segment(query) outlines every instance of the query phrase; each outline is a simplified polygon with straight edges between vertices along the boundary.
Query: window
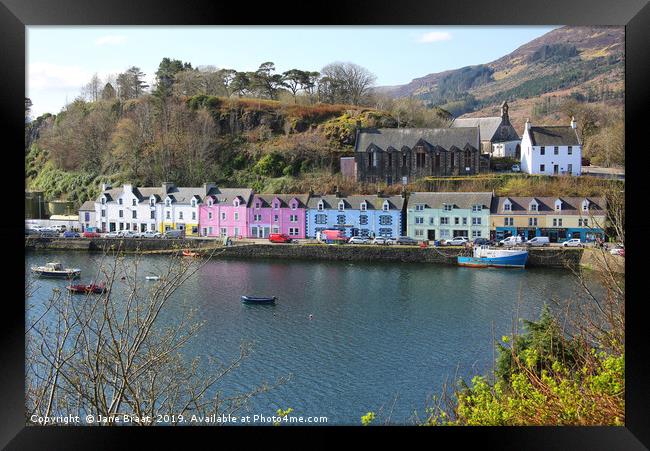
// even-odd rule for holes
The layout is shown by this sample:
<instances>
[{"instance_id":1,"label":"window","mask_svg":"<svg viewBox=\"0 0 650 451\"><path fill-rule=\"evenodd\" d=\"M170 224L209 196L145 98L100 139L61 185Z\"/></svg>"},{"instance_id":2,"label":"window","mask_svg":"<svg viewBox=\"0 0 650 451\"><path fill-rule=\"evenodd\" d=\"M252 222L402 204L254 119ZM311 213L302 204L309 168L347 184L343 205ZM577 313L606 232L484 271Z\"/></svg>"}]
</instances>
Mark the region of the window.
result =
<instances>
[{"instance_id":1,"label":"window","mask_svg":"<svg viewBox=\"0 0 650 451\"><path fill-rule=\"evenodd\" d=\"M536 227L538 224L538 218L529 218L528 223L529 226L532 227Z\"/></svg>"},{"instance_id":2,"label":"window","mask_svg":"<svg viewBox=\"0 0 650 451\"><path fill-rule=\"evenodd\" d=\"M366 215L360 215L359 218L359 224L362 225L367 225L368 223L368 216Z\"/></svg>"},{"instance_id":3,"label":"window","mask_svg":"<svg viewBox=\"0 0 650 451\"><path fill-rule=\"evenodd\" d=\"M192 220L196 220L196 212L192 212Z\"/></svg>"},{"instance_id":4,"label":"window","mask_svg":"<svg viewBox=\"0 0 650 451\"><path fill-rule=\"evenodd\" d=\"M179 213L179 219L182 220L183 218L183 213L181 210Z\"/></svg>"},{"instance_id":5,"label":"window","mask_svg":"<svg viewBox=\"0 0 650 451\"><path fill-rule=\"evenodd\" d=\"M221 212L221 220L226 220L226 212Z\"/></svg>"},{"instance_id":6,"label":"window","mask_svg":"<svg viewBox=\"0 0 650 451\"><path fill-rule=\"evenodd\" d=\"M340 211L344 211L344 202L342 201L340 201L338 205L338 210Z\"/></svg>"},{"instance_id":7,"label":"window","mask_svg":"<svg viewBox=\"0 0 650 451\"><path fill-rule=\"evenodd\" d=\"M462 220L462 225L467 225L467 217L463 217Z\"/></svg>"},{"instance_id":8,"label":"window","mask_svg":"<svg viewBox=\"0 0 650 451\"><path fill-rule=\"evenodd\" d=\"M440 220L440 225L448 225L449 223L449 218L447 217L441 217Z\"/></svg>"},{"instance_id":9,"label":"window","mask_svg":"<svg viewBox=\"0 0 650 451\"><path fill-rule=\"evenodd\" d=\"M553 221L553 226L556 227L562 227L562 219L560 218L554 218Z\"/></svg>"},{"instance_id":10,"label":"window","mask_svg":"<svg viewBox=\"0 0 650 451\"><path fill-rule=\"evenodd\" d=\"M540 148L540 155L545 155L545 148L546 147L542 146Z\"/></svg>"},{"instance_id":11,"label":"window","mask_svg":"<svg viewBox=\"0 0 650 451\"><path fill-rule=\"evenodd\" d=\"M151 207L155 206L155 200L156 199L152 198L150 200L150 206L153 206Z\"/></svg>"},{"instance_id":12,"label":"window","mask_svg":"<svg viewBox=\"0 0 650 451\"><path fill-rule=\"evenodd\" d=\"M291 209L294 210L296 210L298 205L296 204L298 203L294 202L291 205Z\"/></svg>"},{"instance_id":13,"label":"window","mask_svg":"<svg viewBox=\"0 0 650 451\"><path fill-rule=\"evenodd\" d=\"M132 217L133 219L137 219L137 211L133 210L135 211L132 211Z\"/></svg>"},{"instance_id":14,"label":"window","mask_svg":"<svg viewBox=\"0 0 650 451\"><path fill-rule=\"evenodd\" d=\"M171 216L169 211L167 211L166 214L166 219L171 219L170 215Z\"/></svg>"},{"instance_id":15,"label":"window","mask_svg":"<svg viewBox=\"0 0 650 451\"><path fill-rule=\"evenodd\" d=\"M119 205L123 205L123 200L121 197L118 201Z\"/></svg>"},{"instance_id":16,"label":"window","mask_svg":"<svg viewBox=\"0 0 650 451\"><path fill-rule=\"evenodd\" d=\"M318 210L321 211L324 209L324 204L321 202L319 202L318 206Z\"/></svg>"},{"instance_id":17,"label":"window","mask_svg":"<svg viewBox=\"0 0 650 451\"><path fill-rule=\"evenodd\" d=\"M474 212L478 212L482 211L482 205L473 205L472 210Z\"/></svg>"},{"instance_id":18,"label":"window","mask_svg":"<svg viewBox=\"0 0 650 451\"><path fill-rule=\"evenodd\" d=\"M292 236L298 236L299 234L299 228L289 228L289 235Z\"/></svg>"},{"instance_id":19,"label":"window","mask_svg":"<svg viewBox=\"0 0 650 451\"><path fill-rule=\"evenodd\" d=\"M390 153L388 153L388 159L387 164L388 168L392 168L392 154Z\"/></svg>"},{"instance_id":20,"label":"window","mask_svg":"<svg viewBox=\"0 0 650 451\"><path fill-rule=\"evenodd\" d=\"M168 208L171 204L171 200L170 199L166 199L165 204Z\"/></svg>"},{"instance_id":21,"label":"window","mask_svg":"<svg viewBox=\"0 0 650 451\"><path fill-rule=\"evenodd\" d=\"M424 153L416 153L416 167L419 168L423 167L425 166L426 158L426 154Z\"/></svg>"},{"instance_id":22,"label":"window","mask_svg":"<svg viewBox=\"0 0 650 451\"><path fill-rule=\"evenodd\" d=\"M220 234L223 238L224 237L227 235L227 228L221 228L220 230Z\"/></svg>"},{"instance_id":23,"label":"window","mask_svg":"<svg viewBox=\"0 0 650 451\"><path fill-rule=\"evenodd\" d=\"M568 164L567 167L567 171L568 173L572 173L573 172L572 169L572 164Z\"/></svg>"},{"instance_id":24,"label":"window","mask_svg":"<svg viewBox=\"0 0 650 451\"><path fill-rule=\"evenodd\" d=\"M106 217L106 210L102 209L101 211L101 215L102 217Z\"/></svg>"},{"instance_id":25,"label":"window","mask_svg":"<svg viewBox=\"0 0 650 451\"><path fill-rule=\"evenodd\" d=\"M136 199L132 199L132 206L137 206L137 201Z\"/></svg>"},{"instance_id":26,"label":"window","mask_svg":"<svg viewBox=\"0 0 650 451\"><path fill-rule=\"evenodd\" d=\"M504 226L513 226L514 222L514 218L510 217L505 217L504 220Z\"/></svg>"},{"instance_id":27,"label":"window","mask_svg":"<svg viewBox=\"0 0 650 451\"><path fill-rule=\"evenodd\" d=\"M559 148L558 146L554 146L554 155L558 155L559 153Z\"/></svg>"},{"instance_id":28,"label":"window","mask_svg":"<svg viewBox=\"0 0 650 451\"><path fill-rule=\"evenodd\" d=\"M123 216L123 210L119 210L119 217L122 218Z\"/></svg>"},{"instance_id":29,"label":"window","mask_svg":"<svg viewBox=\"0 0 650 451\"><path fill-rule=\"evenodd\" d=\"M364 202L360 204L360 211L366 211L367 209L367 204Z\"/></svg>"},{"instance_id":30,"label":"window","mask_svg":"<svg viewBox=\"0 0 650 451\"><path fill-rule=\"evenodd\" d=\"M505 202L503 205L503 210L506 211L511 211L511 206L510 202Z\"/></svg>"},{"instance_id":31,"label":"window","mask_svg":"<svg viewBox=\"0 0 650 451\"><path fill-rule=\"evenodd\" d=\"M450 233L449 229L440 229L440 237L443 238L448 238L450 235Z\"/></svg>"},{"instance_id":32,"label":"window","mask_svg":"<svg viewBox=\"0 0 650 451\"><path fill-rule=\"evenodd\" d=\"M239 214L238 212L234 212L234 220L237 221L239 220ZM261 215L260 216L261 218Z\"/></svg>"},{"instance_id":33,"label":"window","mask_svg":"<svg viewBox=\"0 0 650 451\"><path fill-rule=\"evenodd\" d=\"M290 222L294 222L292 223L298 222L298 215L290 215Z\"/></svg>"},{"instance_id":34,"label":"window","mask_svg":"<svg viewBox=\"0 0 650 451\"><path fill-rule=\"evenodd\" d=\"M272 233L279 233L279 227L276 225L275 224L272 228Z\"/></svg>"},{"instance_id":35,"label":"window","mask_svg":"<svg viewBox=\"0 0 650 451\"><path fill-rule=\"evenodd\" d=\"M538 205L535 203L531 203L530 206L530 211L538 211Z\"/></svg>"},{"instance_id":36,"label":"window","mask_svg":"<svg viewBox=\"0 0 650 451\"><path fill-rule=\"evenodd\" d=\"M278 202L274 202L273 204L273 208L276 209L280 208L279 207L279 203Z\"/></svg>"},{"instance_id":37,"label":"window","mask_svg":"<svg viewBox=\"0 0 650 451\"><path fill-rule=\"evenodd\" d=\"M415 207L415 211L423 211L424 209L424 205L422 204L417 204Z\"/></svg>"},{"instance_id":38,"label":"window","mask_svg":"<svg viewBox=\"0 0 650 451\"><path fill-rule=\"evenodd\" d=\"M447 211L452 211L453 205L449 204L445 204L444 206L444 210Z\"/></svg>"},{"instance_id":39,"label":"window","mask_svg":"<svg viewBox=\"0 0 650 451\"><path fill-rule=\"evenodd\" d=\"M477 238L481 237L481 230L472 230L472 238Z\"/></svg>"},{"instance_id":40,"label":"window","mask_svg":"<svg viewBox=\"0 0 650 451\"><path fill-rule=\"evenodd\" d=\"M254 221L257 222L261 221L262 219L262 215L260 214L255 214L254 217Z\"/></svg>"},{"instance_id":41,"label":"window","mask_svg":"<svg viewBox=\"0 0 650 451\"><path fill-rule=\"evenodd\" d=\"M579 219L578 222L578 226L581 227L588 227L588 220L586 219Z\"/></svg>"},{"instance_id":42,"label":"window","mask_svg":"<svg viewBox=\"0 0 650 451\"><path fill-rule=\"evenodd\" d=\"M196 199L192 199L191 204L192 207L196 207L197 201L196 203Z\"/></svg>"},{"instance_id":43,"label":"window","mask_svg":"<svg viewBox=\"0 0 650 451\"><path fill-rule=\"evenodd\" d=\"M234 229L234 236L239 236L239 229L240 228L236 227Z\"/></svg>"},{"instance_id":44,"label":"window","mask_svg":"<svg viewBox=\"0 0 650 451\"><path fill-rule=\"evenodd\" d=\"M155 231L155 223L151 223L150 226L150 231Z\"/></svg>"},{"instance_id":45,"label":"window","mask_svg":"<svg viewBox=\"0 0 650 451\"><path fill-rule=\"evenodd\" d=\"M257 209L261 208L261 204L258 200L255 204L255 209Z\"/></svg>"},{"instance_id":46,"label":"window","mask_svg":"<svg viewBox=\"0 0 650 451\"><path fill-rule=\"evenodd\" d=\"M102 198L101 200L101 204L104 205L106 204L106 198Z\"/></svg>"},{"instance_id":47,"label":"window","mask_svg":"<svg viewBox=\"0 0 650 451\"><path fill-rule=\"evenodd\" d=\"M568 146L567 154L570 155L572 155L572 146Z\"/></svg>"},{"instance_id":48,"label":"window","mask_svg":"<svg viewBox=\"0 0 650 451\"><path fill-rule=\"evenodd\" d=\"M418 237L423 237L424 235L424 230L422 229L416 229L415 232L415 236Z\"/></svg>"},{"instance_id":49,"label":"window","mask_svg":"<svg viewBox=\"0 0 650 451\"><path fill-rule=\"evenodd\" d=\"M558 199L555 203L555 211L557 212L561 211L561 201L559 200Z\"/></svg>"},{"instance_id":50,"label":"window","mask_svg":"<svg viewBox=\"0 0 650 451\"><path fill-rule=\"evenodd\" d=\"M589 207L589 203L586 199L584 202L583 200L582 206L582 210L586 212L587 210L588 212Z\"/></svg>"},{"instance_id":51,"label":"window","mask_svg":"<svg viewBox=\"0 0 650 451\"><path fill-rule=\"evenodd\" d=\"M434 225L434 217L430 217L429 222L430 225Z\"/></svg>"},{"instance_id":52,"label":"window","mask_svg":"<svg viewBox=\"0 0 650 451\"><path fill-rule=\"evenodd\" d=\"M389 211L389 207L390 207L388 202L384 202L383 207L383 211Z\"/></svg>"},{"instance_id":53,"label":"window","mask_svg":"<svg viewBox=\"0 0 650 451\"><path fill-rule=\"evenodd\" d=\"M279 220L279 215L275 214L277 215L274 215L274 222L278 222Z\"/></svg>"},{"instance_id":54,"label":"window","mask_svg":"<svg viewBox=\"0 0 650 451\"><path fill-rule=\"evenodd\" d=\"M208 211L208 219L211 220L213 216L212 211Z\"/></svg>"},{"instance_id":55,"label":"window","mask_svg":"<svg viewBox=\"0 0 650 451\"><path fill-rule=\"evenodd\" d=\"M402 157L402 167L406 167L408 162L407 154L403 154Z\"/></svg>"},{"instance_id":56,"label":"window","mask_svg":"<svg viewBox=\"0 0 650 451\"><path fill-rule=\"evenodd\" d=\"M544 164L540 164L539 169L540 172L545 172L545 166Z\"/></svg>"},{"instance_id":57,"label":"window","mask_svg":"<svg viewBox=\"0 0 650 451\"><path fill-rule=\"evenodd\" d=\"M368 154L368 167L370 168L374 166L375 166L375 164L374 153L370 152Z\"/></svg>"},{"instance_id":58,"label":"window","mask_svg":"<svg viewBox=\"0 0 650 451\"><path fill-rule=\"evenodd\" d=\"M326 224L327 222L327 215L323 214L316 214L315 217L315 223L318 224Z\"/></svg>"},{"instance_id":59,"label":"window","mask_svg":"<svg viewBox=\"0 0 650 451\"><path fill-rule=\"evenodd\" d=\"M337 224L342 225L346 223L346 216L344 215L337 215Z\"/></svg>"},{"instance_id":60,"label":"window","mask_svg":"<svg viewBox=\"0 0 650 451\"><path fill-rule=\"evenodd\" d=\"M458 217L454 217L454 223L455 225L459 225L460 223L460 218Z\"/></svg>"},{"instance_id":61,"label":"window","mask_svg":"<svg viewBox=\"0 0 650 451\"><path fill-rule=\"evenodd\" d=\"M391 237L392 235L392 229L388 228L380 228L379 231L379 235L385 237Z\"/></svg>"},{"instance_id":62,"label":"window","mask_svg":"<svg viewBox=\"0 0 650 451\"><path fill-rule=\"evenodd\" d=\"M415 224L424 224L424 218L422 217L415 217Z\"/></svg>"},{"instance_id":63,"label":"window","mask_svg":"<svg viewBox=\"0 0 650 451\"><path fill-rule=\"evenodd\" d=\"M472 220L472 225L481 225L482 223L482 218L478 217L473 217Z\"/></svg>"}]
</instances>

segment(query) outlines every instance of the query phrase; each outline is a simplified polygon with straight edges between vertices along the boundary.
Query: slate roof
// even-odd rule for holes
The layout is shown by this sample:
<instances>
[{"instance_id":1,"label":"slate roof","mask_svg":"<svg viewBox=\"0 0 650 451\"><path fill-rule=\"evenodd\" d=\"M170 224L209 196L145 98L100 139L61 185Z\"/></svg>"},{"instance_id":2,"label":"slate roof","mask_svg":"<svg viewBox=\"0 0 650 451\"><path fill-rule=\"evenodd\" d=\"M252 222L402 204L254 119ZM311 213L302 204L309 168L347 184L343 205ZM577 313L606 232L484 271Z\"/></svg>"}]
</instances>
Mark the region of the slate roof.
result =
<instances>
[{"instance_id":1,"label":"slate roof","mask_svg":"<svg viewBox=\"0 0 650 451\"><path fill-rule=\"evenodd\" d=\"M280 200L280 208L289 208L289 202L294 198L298 200L298 208L305 208L307 204L309 198L309 194L253 194L251 201L252 203L256 199L260 199L262 204L262 208L267 208L271 207L274 199L277 198Z\"/></svg>"},{"instance_id":2,"label":"slate roof","mask_svg":"<svg viewBox=\"0 0 650 451\"><path fill-rule=\"evenodd\" d=\"M95 211L95 202L93 201L85 201L79 209L79 211Z\"/></svg>"},{"instance_id":3,"label":"slate roof","mask_svg":"<svg viewBox=\"0 0 650 451\"><path fill-rule=\"evenodd\" d=\"M367 150L369 146L374 145L380 150L386 151L390 147L400 150L406 145L411 150L421 139L433 146L439 146L445 150L449 150L453 146L463 149L468 144L479 150L479 129L476 127L458 127L456 128L399 128L395 129L383 128L373 128L361 129L356 143L355 150L363 152Z\"/></svg>"},{"instance_id":4,"label":"slate roof","mask_svg":"<svg viewBox=\"0 0 650 451\"><path fill-rule=\"evenodd\" d=\"M249 205L253 194L253 190L249 188L223 188L213 187L205 197L204 201L206 201L208 196L211 196L215 199L216 203L223 203L232 204L232 203L236 197L240 197L244 204Z\"/></svg>"},{"instance_id":5,"label":"slate roof","mask_svg":"<svg viewBox=\"0 0 650 451\"><path fill-rule=\"evenodd\" d=\"M537 214L547 214L555 212L555 201L559 198L557 197L494 197L491 208L491 214L510 215L528 215L536 213L529 211L529 205L534 198L538 204L538 209ZM606 202L604 197L559 197L562 202L561 215L583 215L581 207L582 201L586 198L590 203L589 207L591 214L605 214L605 210ZM506 199L509 199L511 203L511 211L507 211L503 210L503 205Z\"/></svg>"},{"instance_id":6,"label":"slate roof","mask_svg":"<svg viewBox=\"0 0 650 451\"><path fill-rule=\"evenodd\" d=\"M492 201L493 194L490 192L412 192L409 197L409 208L414 208L414 204L424 204L425 208L442 209L445 204L451 204L460 209L470 209L475 205L482 205L485 209L490 208Z\"/></svg>"},{"instance_id":7,"label":"slate roof","mask_svg":"<svg viewBox=\"0 0 650 451\"><path fill-rule=\"evenodd\" d=\"M530 126L530 135L532 146L576 146L581 145L575 129L570 126Z\"/></svg>"},{"instance_id":8,"label":"slate roof","mask_svg":"<svg viewBox=\"0 0 650 451\"><path fill-rule=\"evenodd\" d=\"M334 194L330 195L316 195L311 195L308 201L308 208L316 210L321 199L324 204L324 209L338 209L339 200L343 200L346 209L359 210L362 202L365 201L367 205L367 210L382 210L384 201L388 200L391 210L402 210L404 203L404 198L400 196L357 195L345 196L338 197Z\"/></svg>"}]
</instances>

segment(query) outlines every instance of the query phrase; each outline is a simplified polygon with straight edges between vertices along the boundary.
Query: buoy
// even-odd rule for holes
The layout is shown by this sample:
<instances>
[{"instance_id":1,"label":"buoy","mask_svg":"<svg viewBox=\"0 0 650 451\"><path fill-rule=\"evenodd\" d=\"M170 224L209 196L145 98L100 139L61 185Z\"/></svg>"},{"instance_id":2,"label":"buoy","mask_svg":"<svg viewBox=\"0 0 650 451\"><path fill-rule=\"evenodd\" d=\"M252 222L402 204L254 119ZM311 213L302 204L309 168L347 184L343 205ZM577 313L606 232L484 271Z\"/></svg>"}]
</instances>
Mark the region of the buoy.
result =
<instances>
[{"instance_id":1,"label":"buoy","mask_svg":"<svg viewBox=\"0 0 650 451\"><path fill-rule=\"evenodd\" d=\"M309 316L310 321L312 319L313 317L313 316L311 313Z\"/></svg>"}]
</instances>

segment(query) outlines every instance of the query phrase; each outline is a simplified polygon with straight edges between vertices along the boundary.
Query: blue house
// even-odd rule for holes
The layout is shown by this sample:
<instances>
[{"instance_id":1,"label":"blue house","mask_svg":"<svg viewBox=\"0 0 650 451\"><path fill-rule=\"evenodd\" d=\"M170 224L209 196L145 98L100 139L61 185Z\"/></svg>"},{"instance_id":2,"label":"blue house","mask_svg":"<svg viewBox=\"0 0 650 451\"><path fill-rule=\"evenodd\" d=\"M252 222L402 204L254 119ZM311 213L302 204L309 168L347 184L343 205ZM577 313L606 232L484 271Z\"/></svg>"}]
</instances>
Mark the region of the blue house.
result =
<instances>
[{"instance_id":1,"label":"blue house","mask_svg":"<svg viewBox=\"0 0 650 451\"><path fill-rule=\"evenodd\" d=\"M389 237L397 237L403 235L403 209L405 205L404 196L361 195L344 196L338 193L330 195L312 195L307 204L306 234L308 238L316 238L318 232L325 230L342 230L346 237L363 236L372 238L376 236Z\"/></svg>"}]
</instances>

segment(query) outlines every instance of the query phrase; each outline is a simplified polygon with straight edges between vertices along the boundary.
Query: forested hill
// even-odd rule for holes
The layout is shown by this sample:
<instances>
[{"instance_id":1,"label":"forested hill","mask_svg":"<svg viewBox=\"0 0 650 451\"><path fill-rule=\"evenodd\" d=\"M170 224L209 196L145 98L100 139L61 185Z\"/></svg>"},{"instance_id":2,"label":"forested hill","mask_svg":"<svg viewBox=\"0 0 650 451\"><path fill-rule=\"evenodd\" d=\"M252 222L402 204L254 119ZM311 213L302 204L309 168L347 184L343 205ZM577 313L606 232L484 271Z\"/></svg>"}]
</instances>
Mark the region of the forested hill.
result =
<instances>
[{"instance_id":1,"label":"forested hill","mask_svg":"<svg viewBox=\"0 0 650 451\"><path fill-rule=\"evenodd\" d=\"M509 100L511 113L524 118L533 115L535 106L539 109L546 97L571 97L580 102L598 102L605 101L622 105L624 93L624 29L620 27L573 27L565 26L551 31L492 62L427 75L415 79L406 85L377 88L379 92L396 98L414 96L448 111L455 115L476 112L473 116L492 111L504 100Z\"/></svg>"}]
</instances>

